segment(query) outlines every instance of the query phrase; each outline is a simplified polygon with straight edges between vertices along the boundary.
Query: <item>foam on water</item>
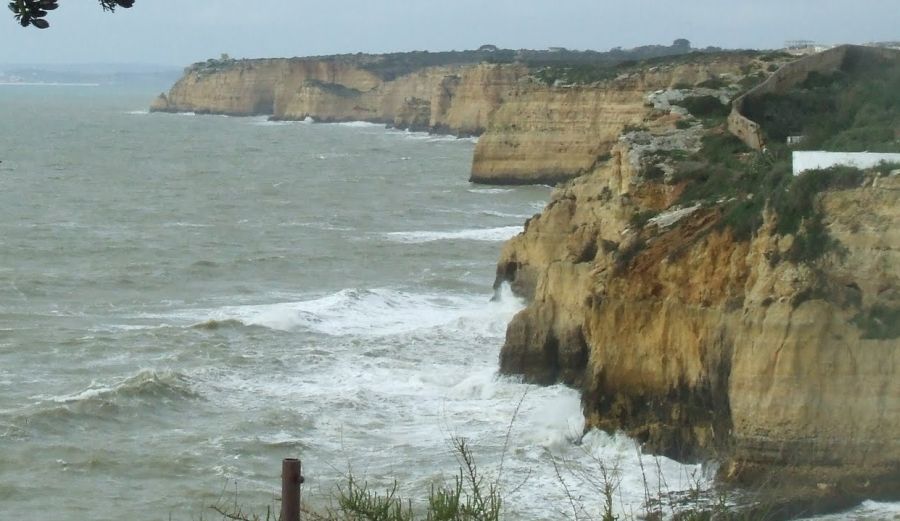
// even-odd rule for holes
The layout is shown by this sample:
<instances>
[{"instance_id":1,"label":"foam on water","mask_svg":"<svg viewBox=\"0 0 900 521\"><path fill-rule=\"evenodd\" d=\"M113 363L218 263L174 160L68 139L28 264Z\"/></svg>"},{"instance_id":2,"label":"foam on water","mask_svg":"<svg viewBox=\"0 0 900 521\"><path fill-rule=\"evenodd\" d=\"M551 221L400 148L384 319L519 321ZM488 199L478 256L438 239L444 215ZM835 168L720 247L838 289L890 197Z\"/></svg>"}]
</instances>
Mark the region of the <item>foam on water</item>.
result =
<instances>
[{"instance_id":1,"label":"foam on water","mask_svg":"<svg viewBox=\"0 0 900 521\"><path fill-rule=\"evenodd\" d=\"M485 296L434 294L419 294L383 288L369 289L347 289L315 299L268 304L231 306L214 309L184 310L166 314L143 314L139 318L170 319L189 323L189 327L212 329L237 326L259 326L280 331L307 331L334 336L351 335L362 337L392 335L451 325L470 316L473 309L481 309L483 303L490 299ZM508 304L494 306L499 311L508 310Z\"/></svg>"},{"instance_id":2,"label":"foam on water","mask_svg":"<svg viewBox=\"0 0 900 521\"><path fill-rule=\"evenodd\" d=\"M350 122L328 123L335 125L344 127L355 128L375 128L384 129L386 125L379 123L374 123L363 121L352 121Z\"/></svg>"},{"instance_id":3,"label":"foam on water","mask_svg":"<svg viewBox=\"0 0 900 521\"><path fill-rule=\"evenodd\" d=\"M472 188L467 190L468 192L478 194L484 194L488 195L506 193L510 193L515 190L512 188Z\"/></svg>"},{"instance_id":4,"label":"foam on water","mask_svg":"<svg viewBox=\"0 0 900 521\"><path fill-rule=\"evenodd\" d=\"M857 507L841 513L810 518L806 518L800 521L896 521L900 520L900 503L896 502L880 502L868 500L864 502Z\"/></svg>"},{"instance_id":5,"label":"foam on water","mask_svg":"<svg viewBox=\"0 0 900 521\"><path fill-rule=\"evenodd\" d=\"M483 228L441 232L437 231L423 231L391 232L384 234L386 238L394 242L409 243L425 243L437 241L452 240L493 241L499 242L507 240L521 232L522 232L522 226L507 226L492 228Z\"/></svg>"},{"instance_id":6,"label":"foam on water","mask_svg":"<svg viewBox=\"0 0 900 521\"><path fill-rule=\"evenodd\" d=\"M484 210L480 212L483 215L498 217L506 218L521 219L526 219L531 218L534 214L519 214L503 212L496 211L490 210Z\"/></svg>"},{"instance_id":7,"label":"foam on water","mask_svg":"<svg viewBox=\"0 0 900 521\"><path fill-rule=\"evenodd\" d=\"M598 476L598 460L622 477L615 502L639 513L644 490L641 475L665 474L668 490L684 490L701 468L639 455L634 443L624 437L584 432L579 392L563 386L535 387L496 372L507 323L524 305L504 286L493 301L490 292L498 244L474 244L472 240L501 241L518 232L530 212L544 209L547 189L466 185L472 147L450 145L456 138L392 130L368 123L291 129L263 119L203 118L203 133L169 115L148 121L125 112L143 102L121 98L107 110L93 110L115 94L111 89L93 98L54 98L35 91L31 99L48 109L34 112L17 95L0 101L14 157L3 163L0 243L7 245L0 282L11 298L0 304L0 517L73 520L120 518L198 518L226 481L240 488L238 500L252 509L270 502L282 457L301 456L309 475L305 498L330 490L350 464L380 490L397 480L411 497L423 497L433 482L453 479L459 466L449 447L451 436L467 437L486 476L502 473L508 519L559 519L568 501L554 469L555 461L570 490L596 514L598 491L584 476ZM146 152L123 146L107 147L110 127L141 136ZM45 154L26 144L45 141L56 152L49 171ZM132 496L138 486L142 499L124 504L103 498ZM862 507L890 513L891 505L867 504ZM280 139L301 131L302 139Z\"/></svg>"}]
</instances>

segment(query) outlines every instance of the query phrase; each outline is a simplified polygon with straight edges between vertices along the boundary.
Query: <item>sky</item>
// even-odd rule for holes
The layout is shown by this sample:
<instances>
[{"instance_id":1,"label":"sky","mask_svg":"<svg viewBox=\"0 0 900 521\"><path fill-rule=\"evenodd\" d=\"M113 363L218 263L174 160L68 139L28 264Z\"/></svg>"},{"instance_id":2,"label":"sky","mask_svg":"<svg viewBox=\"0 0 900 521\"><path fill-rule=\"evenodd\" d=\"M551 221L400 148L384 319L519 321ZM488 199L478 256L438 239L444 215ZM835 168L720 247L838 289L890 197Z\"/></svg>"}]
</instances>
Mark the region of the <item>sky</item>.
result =
<instances>
[{"instance_id":1,"label":"sky","mask_svg":"<svg viewBox=\"0 0 900 521\"><path fill-rule=\"evenodd\" d=\"M0 64L136 63L181 66L226 53L233 57L285 57L343 53L474 49L487 42L506 48L544 48L552 46L596 50L652 44L669 44L677 38L688 38L695 47L716 46L728 48L781 48L786 40L811 40L826 44L900 40L900 0L404 0L137 0L133 9L104 14L94 0L61 0L59 9L49 14L50 29L20 28L10 14L0 10Z\"/></svg>"}]
</instances>

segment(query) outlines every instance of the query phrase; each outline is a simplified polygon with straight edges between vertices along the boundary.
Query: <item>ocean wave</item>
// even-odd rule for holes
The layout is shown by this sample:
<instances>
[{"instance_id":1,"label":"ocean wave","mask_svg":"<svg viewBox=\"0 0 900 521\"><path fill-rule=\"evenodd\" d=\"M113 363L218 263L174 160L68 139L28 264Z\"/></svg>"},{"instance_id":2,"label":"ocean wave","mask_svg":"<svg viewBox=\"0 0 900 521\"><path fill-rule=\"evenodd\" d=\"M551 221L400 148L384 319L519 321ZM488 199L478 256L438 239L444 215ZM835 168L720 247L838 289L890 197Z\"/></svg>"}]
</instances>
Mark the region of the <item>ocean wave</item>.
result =
<instances>
[{"instance_id":1,"label":"ocean wave","mask_svg":"<svg viewBox=\"0 0 900 521\"><path fill-rule=\"evenodd\" d=\"M388 129L389 135L397 136L416 141L435 143L446 142L453 142L458 143L462 142L469 143L477 143L478 137L460 137L449 134L436 134L424 131L414 131L406 129Z\"/></svg>"},{"instance_id":2,"label":"ocean wave","mask_svg":"<svg viewBox=\"0 0 900 521\"><path fill-rule=\"evenodd\" d=\"M114 383L107 385L93 383L86 389L75 394L52 397L50 401L62 404L69 404L97 400L113 401L120 398L128 399L141 398L162 399L166 400L194 398L198 396L191 388L189 379L182 373L174 371L157 371L145 369L136 374Z\"/></svg>"},{"instance_id":3,"label":"ocean wave","mask_svg":"<svg viewBox=\"0 0 900 521\"><path fill-rule=\"evenodd\" d=\"M306 331L332 336L347 336L380 337L430 330L440 334L455 335L465 330L473 334L501 335L505 324L523 305L507 286L492 300L482 295L421 294L389 289L345 289L332 294L309 300L269 304L230 306L209 310L191 310L180 312L168 317L191 321L190 327L203 330L215 330L224 328L261 327L283 332Z\"/></svg>"},{"instance_id":4,"label":"ocean wave","mask_svg":"<svg viewBox=\"0 0 900 521\"><path fill-rule=\"evenodd\" d=\"M468 192L478 194L496 194L513 192L515 190L511 188L472 188L467 190Z\"/></svg>"},{"instance_id":5,"label":"ocean wave","mask_svg":"<svg viewBox=\"0 0 900 521\"><path fill-rule=\"evenodd\" d=\"M349 122L345 122L333 123L334 125L353 128L377 128L384 129L386 125L379 123L375 123L363 121L351 121Z\"/></svg>"},{"instance_id":6,"label":"ocean wave","mask_svg":"<svg viewBox=\"0 0 900 521\"><path fill-rule=\"evenodd\" d=\"M508 218L522 219L526 219L531 218L534 214L516 214L496 211L490 210L484 210L478 213L488 216Z\"/></svg>"},{"instance_id":7,"label":"ocean wave","mask_svg":"<svg viewBox=\"0 0 900 521\"><path fill-rule=\"evenodd\" d=\"M274 127L289 126L298 123L294 121L274 120L270 120L267 118L255 118L249 123L254 126L270 127Z\"/></svg>"},{"instance_id":8,"label":"ocean wave","mask_svg":"<svg viewBox=\"0 0 900 521\"><path fill-rule=\"evenodd\" d=\"M15 411L3 411L9 415L8 435L17 438L28 436L28 432L36 429L54 432L65 432L72 421L82 425L86 418L102 421L116 420L122 413L123 409L136 408L153 410L157 407L192 399L200 398L186 375L175 371L157 371L146 369L135 374L110 383L93 382L85 389L71 394L55 396L36 396L36 405Z\"/></svg>"},{"instance_id":9,"label":"ocean wave","mask_svg":"<svg viewBox=\"0 0 900 521\"><path fill-rule=\"evenodd\" d=\"M145 109L146 110L137 110L127 111L126 114L133 115L148 115L149 111Z\"/></svg>"},{"instance_id":10,"label":"ocean wave","mask_svg":"<svg viewBox=\"0 0 900 521\"><path fill-rule=\"evenodd\" d=\"M212 331L222 329L236 329L245 326L245 324L239 320L235 319L231 319L219 320L212 319L194 324L191 327L195 329L206 330Z\"/></svg>"},{"instance_id":11,"label":"ocean wave","mask_svg":"<svg viewBox=\"0 0 900 521\"><path fill-rule=\"evenodd\" d=\"M205 228L214 226L210 224L183 222L180 221L176 222L169 222L163 223L163 227L169 228L174 227L178 228L182 227L187 228Z\"/></svg>"},{"instance_id":12,"label":"ocean wave","mask_svg":"<svg viewBox=\"0 0 900 521\"><path fill-rule=\"evenodd\" d=\"M445 232L433 231L423 231L391 232L384 234L388 239L394 242L407 243L425 243L444 240L461 240L484 241L498 242L507 240L513 237L522 231L522 226L517 225L492 228L472 229Z\"/></svg>"},{"instance_id":13,"label":"ocean wave","mask_svg":"<svg viewBox=\"0 0 900 521\"><path fill-rule=\"evenodd\" d=\"M385 289L345 289L333 294L311 300L273 304L226 307L213 312L210 318L194 327L205 324L204 328L213 328L237 322L246 326L259 326L282 331L306 330L329 335L382 335L393 334L446 323L455 318L454 311L465 308L470 301L462 297L431 295L420 295Z\"/></svg>"}]
</instances>

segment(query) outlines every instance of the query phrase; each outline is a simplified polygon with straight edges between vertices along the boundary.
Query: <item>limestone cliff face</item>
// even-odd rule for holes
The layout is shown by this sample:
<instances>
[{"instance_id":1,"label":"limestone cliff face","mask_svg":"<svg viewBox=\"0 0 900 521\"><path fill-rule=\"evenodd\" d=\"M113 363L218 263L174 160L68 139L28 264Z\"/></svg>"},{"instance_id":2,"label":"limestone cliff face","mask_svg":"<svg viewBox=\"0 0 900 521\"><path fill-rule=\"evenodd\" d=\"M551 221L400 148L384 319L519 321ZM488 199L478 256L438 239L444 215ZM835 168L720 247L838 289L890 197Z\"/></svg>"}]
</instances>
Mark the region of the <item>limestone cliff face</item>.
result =
<instances>
[{"instance_id":1,"label":"limestone cliff face","mask_svg":"<svg viewBox=\"0 0 900 521\"><path fill-rule=\"evenodd\" d=\"M386 81L352 59L309 59L240 60L202 63L189 68L168 94L159 95L150 108L155 111L211 113L235 115L267 114L276 119L293 120L311 117L319 121L365 121L385 123L399 127L464 135L480 134L507 94L528 71L526 67L514 64L500 65L483 64L429 67Z\"/></svg>"},{"instance_id":2,"label":"limestone cliff face","mask_svg":"<svg viewBox=\"0 0 900 521\"><path fill-rule=\"evenodd\" d=\"M900 377L900 338L874 338L857 319L878 308L896 310L900 305L900 176L881 178L862 188L825 194L822 200L829 232L844 248L813 266L766 262L785 248L784 238L771 235L754 240L748 256L750 271L745 286L745 302L735 332L729 387L735 452L730 472L739 476L763 470L786 458L821 467L829 478L839 475L843 487L866 482L878 475L886 482L872 486L900 492Z\"/></svg>"},{"instance_id":3,"label":"limestone cliff face","mask_svg":"<svg viewBox=\"0 0 900 521\"><path fill-rule=\"evenodd\" d=\"M640 126L654 109L645 102L648 93L678 85L693 86L705 81L725 76L739 77L754 62L751 56L734 56L729 58L640 70L607 82L585 85L548 86L533 82L521 83L507 98L493 116L476 148L470 181L491 184L553 184L590 172L602 160L606 158L625 127Z\"/></svg>"},{"instance_id":4,"label":"limestone cliff face","mask_svg":"<svg viewBox=\"0 0 900 521\"><path fill-rule=\"evenodd\" d=\"M527 72L526 68L516 65L479 65L429 67L378 85L368 90L344 88L343 84L321 84L307 85L297 90L276 117L286 119L299 119L310 117L320 121L345 121L360 120L386 123L397 127L463 135L477 135L483 131L490 117L502 103L506 95Z\"/></svg>"},{"instance_id":5,"label":"limestone cliff face","mask_svg":"<svg viewBox=\"0 0 900 521\"><path fill-rule=\"evenodd\" d=\"M501 356L501 370L544 383L563 381L581 388L588 424L611 430L623 429L655 451L684 459L714 457L726 462L721 474L735 480L758 483L772 478L773 472L802 484L870 495L900 491L900 341L895 338L873 338L860 319L875 310L900 308L900 176L871 178L860 188L825 193L820 199L826 227L842 247L812 263L795 263L783 259L794 237L776 235L770 218L752 241L740 241L719 225L720 210L715 207L670 211L642 227L627 220L637 210L667 208L679 191L678 185L649 182L632 160L634 144L622 140L613 147L610 161L556 191L544 212L529 221L524 232L505 244L498 267L497 284L509 280L517 292L530 298L530 303L510 324Z\"/></svg>"},{"instance_id":6,"label":"limestone cliff face","mask_svg":"<svg viewBox=\"0 0 900 521\"><path fill-rule=\"evenodd\" d=\"M555 183L586 173L607 156L621 131L628 126L639 126L654 109L645 101L648 92L676 85L692 85L722 77L738 77L757 62L751 55L737 55L634 70L613 80L586 85L542 85L532 77L533 71L521 64L476 64L427 67L387 80L367 69L366 58L357 57L212 61L191 66L169 92L154 100L152 110L242 115L269 114L275 119L298 120L308 117L325 122L362 120L418 130L459 135L482 135L473 158L471 181L493 184Z\"/></svg>"},{"instance_id":7,"label":"limestone cliff face","mask_svg":"<svg viewBox=\"0 0 900 521\"><path fill-rule=\"evenodd\" d=\"M334 60L294 59L258 59L252 60L211 61L189 67L168 93L160 96L150 108L155 111L186 112L238 115L267 115L279 113L287 100L294 95L294 89L301 87L308 80L336 83L355 89L370 89L379 84L380 80L377 76L352 64Z\"/></svg>"}]
</instances>

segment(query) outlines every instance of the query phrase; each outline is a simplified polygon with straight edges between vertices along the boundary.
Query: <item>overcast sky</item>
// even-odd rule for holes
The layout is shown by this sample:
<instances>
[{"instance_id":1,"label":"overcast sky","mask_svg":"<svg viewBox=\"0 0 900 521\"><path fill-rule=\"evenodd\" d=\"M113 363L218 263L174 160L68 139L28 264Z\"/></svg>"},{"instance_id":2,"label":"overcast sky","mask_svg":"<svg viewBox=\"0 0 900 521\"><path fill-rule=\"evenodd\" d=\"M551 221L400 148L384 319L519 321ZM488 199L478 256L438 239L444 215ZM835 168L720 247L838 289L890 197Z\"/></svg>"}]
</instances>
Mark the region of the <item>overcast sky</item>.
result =
<instances>
[{"instance_id":1,"label":"overcast sky","mask_svg":"<svg viewBox=\"0 0 900 521\"><path fill-rule=\"evenodd\" d=\"M0 63L147 63L180 66L228 52L232 57L280 57L339 53L471 49L489 42L505 48L545 48L549 46L604 50L617 46L628 47L656 43L668 44L677 38L687 38L697 47L713 45L731 48L779 48L787 39L806 39L826 43L862 43L870 41L900 40L900 0L402 0L137 0L134 8L113 14L103 13L95 0L61 0L59 9L50 15L50 29L19 28L9 12L0 11Z\"/></svg>"}]
</instances>

